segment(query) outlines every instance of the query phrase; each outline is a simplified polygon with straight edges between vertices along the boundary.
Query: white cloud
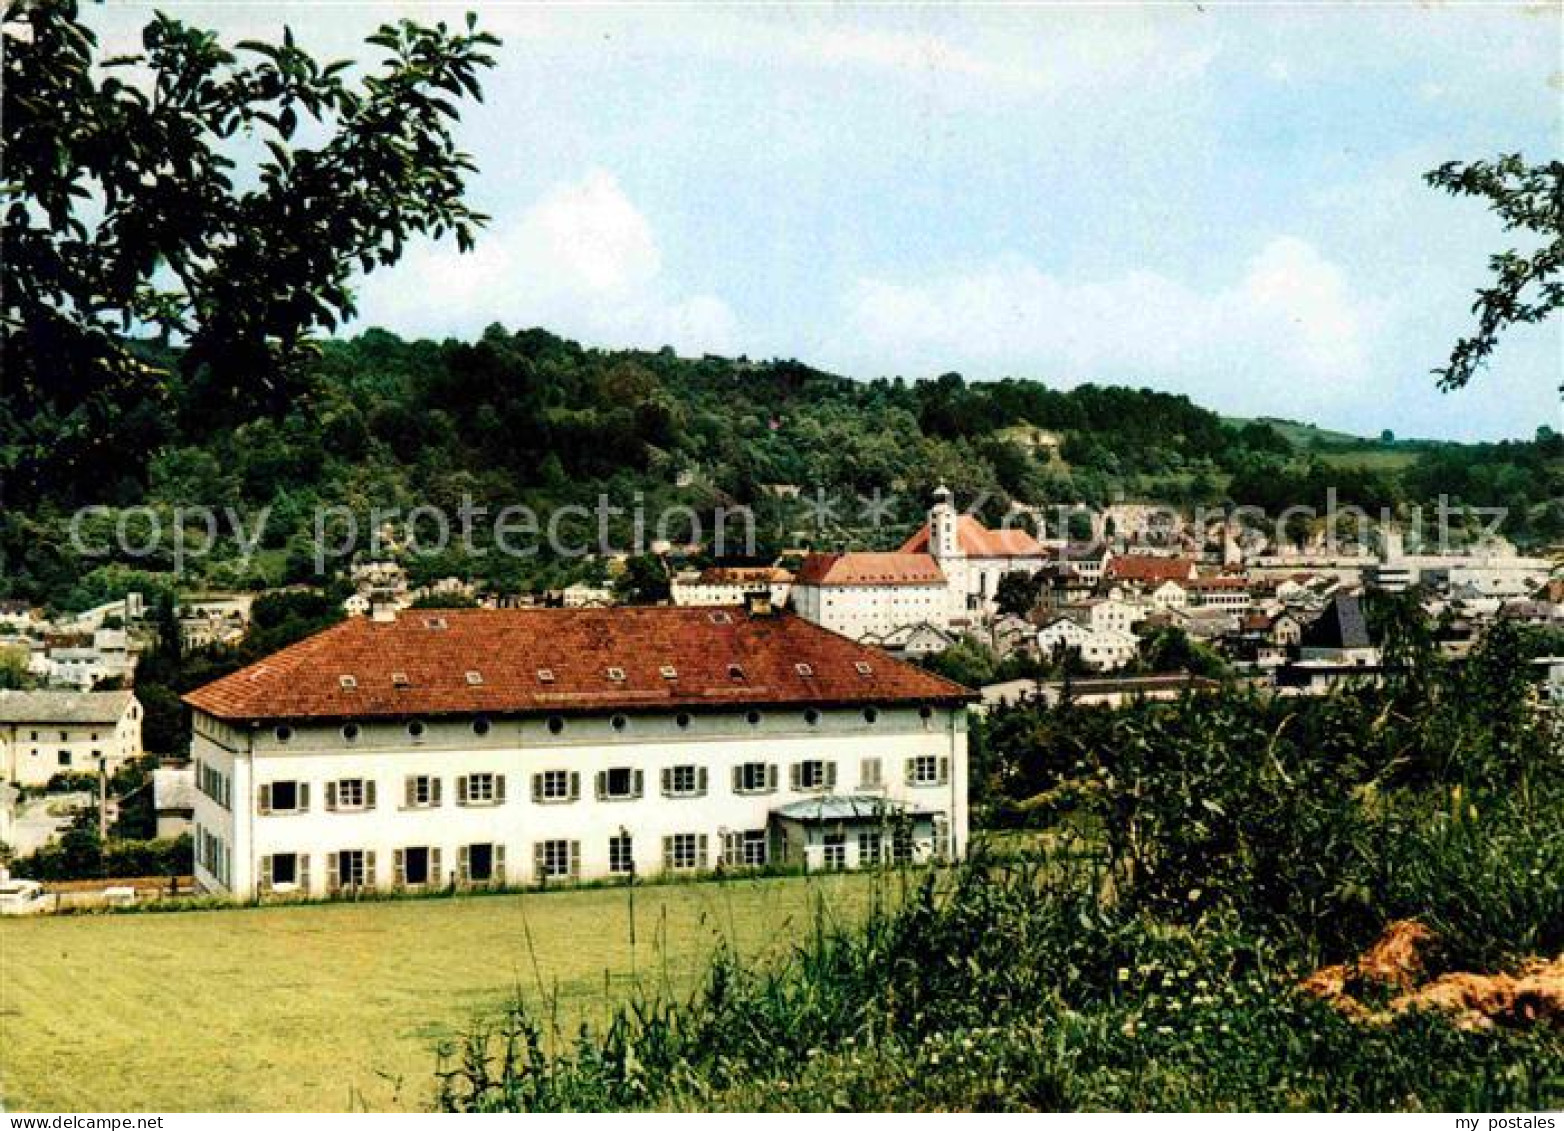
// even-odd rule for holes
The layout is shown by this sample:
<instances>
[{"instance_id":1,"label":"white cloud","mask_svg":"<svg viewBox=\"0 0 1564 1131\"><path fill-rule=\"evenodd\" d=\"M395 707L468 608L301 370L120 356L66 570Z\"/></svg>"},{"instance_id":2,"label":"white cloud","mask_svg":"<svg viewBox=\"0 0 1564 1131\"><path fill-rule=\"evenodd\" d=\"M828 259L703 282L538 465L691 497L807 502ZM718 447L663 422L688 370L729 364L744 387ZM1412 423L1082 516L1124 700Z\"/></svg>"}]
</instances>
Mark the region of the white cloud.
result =
<instances>
[{"instance_id":1,"label":"white cloud","mask_svg":"<svg viewBox=\"0 0 1564 1131\"><path fill-rule=\"evenodd\" d=\"M1306 413L1359 395L1370 370L1365 339L1368 313L1338 269L1305 240L1279 235L1257 252L1231 284L1205 292L1153 271L1137 271L1101 282L1077 282L1059 278L1020 258L1008 257L939 278L912 283L870 278L858 281L847 296L847 325L831 360L860 373L900 371L910 375L959 366L971 376L1028 375L1073 383L1086 380L1145 383L1190 393L1202 401L1238 411Z\"/></svg>"},{"instance_id":2,"label":"white cloud","mask_svg":"<svg viewBox=\"0 0 1564 1131\"><path fill-rule=\"evenodd\" d=\"M495 320L511 326L540 325L590 342L617 346L674 347L682 353L721 352L736 348L737 323L727 303L712 294L673 294L663 271L663 255L650 224L610 173L596 169L579 181L556 185L513 221L500 223L480 236L476 250L464 256L448 245L418 247L395 268L370 275L360 291L361 324L384 324L405 333L470 333Z\"/></svg>"}]
</instances>

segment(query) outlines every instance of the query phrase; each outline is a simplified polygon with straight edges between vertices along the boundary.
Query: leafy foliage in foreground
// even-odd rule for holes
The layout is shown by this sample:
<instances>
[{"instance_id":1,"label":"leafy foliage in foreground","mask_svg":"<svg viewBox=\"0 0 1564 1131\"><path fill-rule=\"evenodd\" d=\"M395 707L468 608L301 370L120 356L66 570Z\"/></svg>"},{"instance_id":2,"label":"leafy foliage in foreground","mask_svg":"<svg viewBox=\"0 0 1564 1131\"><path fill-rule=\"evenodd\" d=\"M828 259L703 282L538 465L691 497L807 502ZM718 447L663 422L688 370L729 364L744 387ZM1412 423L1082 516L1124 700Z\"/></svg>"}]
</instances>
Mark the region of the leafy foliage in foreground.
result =
<instances>
[{"instance_id":1,"label":"leafy foliage in foreground","mask_svg":"<svg viewBox=\"0 0 1564 1131\"><path fill-rule=\"evenodd\" d=\"M1002 860L978 859L946 876L890 877L866 924L843 926L818 913L811 933L783 963L757 966L720 951L692 997L635 996L603 1026L570 1036L548 1026L548 1001L520 1001L499 1023L473 1030L445 1061L439 1102L456 1110L689 1109L1543 1109L1564 1103L1564 1033L1556 1028L1462 1030L1440 1015L1410 1013L1382 1026L1350 1021L1296 987L1314 966L1359 953L1391 918L1418 917L1440 937L1431 970L1494 970L1564 949L1564 783L1557 739L1526 699L1523 640L1500 630L1464 670L1425 672L1381 689L1365 687L1303 707L1230 692L1167 707L1080 714L1088 730L1033 706L1003 719L986 736L989 775L1036 769L1060 806L1041 851ZM1007 749L1028 720L1055 728ZM1051 745L1063 742L1062 761L1046 762Z\"/></svg>"}]
</instances>

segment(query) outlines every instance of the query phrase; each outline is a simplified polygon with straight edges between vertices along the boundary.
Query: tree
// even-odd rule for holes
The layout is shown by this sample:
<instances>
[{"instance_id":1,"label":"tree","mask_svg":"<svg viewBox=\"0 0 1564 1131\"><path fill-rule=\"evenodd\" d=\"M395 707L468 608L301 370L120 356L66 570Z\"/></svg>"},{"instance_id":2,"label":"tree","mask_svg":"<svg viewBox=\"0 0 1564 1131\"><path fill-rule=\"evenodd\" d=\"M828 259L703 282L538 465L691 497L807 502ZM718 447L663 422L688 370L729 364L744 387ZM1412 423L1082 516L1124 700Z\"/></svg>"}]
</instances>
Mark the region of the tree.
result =
<instances>
[{"instance_id":1,"label":"tree","mask_svg":"<svg viewBox=\"0 0 1564 1131\"><path fill-rule=\"evenodd\" d=\"M212 34L159 14L144 28L141 54L103 60L74 0L8 0L4 17L3 259L5 400L0 406L0 478L12 483L11 504L46 492L89 488L107 456L136 469L165 436L170 407L207 421L280 410L303 392L312 332L333 328L356 311L350 285L357 273L396 263L410 236L452 233L464 251L485 219L461 199L473 162L453 142L458 100L481 97L478 77L498 40L477 30L471 15L462 31L404 21L382 26L367 42L385 53L379 69L352 84L349 60L320 65L285 33L281 45L247 41L228 49ZM150 330L185 347L178 353L138 348L126 338ZM306 120L320 144L306 147L293 137Z\"/></svg>"},{"instance_id":2,"label":"tree","mask_svg":"<svg viewBox=\"0 0 1564 1131\"><path fill-rule=\"evenodd\" d=\"M28 670L28 649L24 647L0 646L0 689L23 689L31 686L31 679Z\"/></svg>"},{"instance_id":3,"label":"tree","mask_svg":"<svg viewBox=\"0 0 1564 1131\"><path fill-rule=\"evenodd\" d=\"M1024 617L1037 605L1042 580L1035 575L1020 571L1011 571L1001 575L995 593L995 603L1000 612Z\"/></svg>"},{"instance_id":4,"label":"tree","mask_svg":"<svg viewBox=\"0 0 1564 1131\"><path fill-rule=\"evenodd\" d=\"M661 558L650 554L631 556L626 560L624 573L617 579L615 587L624 600L632 604L658 604L668 600L671 592L667 569Z\"/></svg>"},{"instance_id":5,"label":"tree","mask_svg":"<svg viewBox=\"0 0 1564 1131\"><path fill-rule=\"evenodd\" d=\"M1487 361L1496 346L1499 335L1513 325L1539 323L1564 306L1564 282L1558 277L1564 268L1564 162L1556 161L1530 167L1520 154L1508 154L1491 161L1449 162L1424 175L1426 182L1455 196L1485 197L1508 231L1523 232L1541 242L1540 246L1528 252L1512 248L1489 257L1495 279L1490 287L1479 290L1473 309L1479 318L1476 332L1456 342L1447 367L1435 370L1442 390L1448 391L1464 387Z\"/></svg>"}]
</instances>

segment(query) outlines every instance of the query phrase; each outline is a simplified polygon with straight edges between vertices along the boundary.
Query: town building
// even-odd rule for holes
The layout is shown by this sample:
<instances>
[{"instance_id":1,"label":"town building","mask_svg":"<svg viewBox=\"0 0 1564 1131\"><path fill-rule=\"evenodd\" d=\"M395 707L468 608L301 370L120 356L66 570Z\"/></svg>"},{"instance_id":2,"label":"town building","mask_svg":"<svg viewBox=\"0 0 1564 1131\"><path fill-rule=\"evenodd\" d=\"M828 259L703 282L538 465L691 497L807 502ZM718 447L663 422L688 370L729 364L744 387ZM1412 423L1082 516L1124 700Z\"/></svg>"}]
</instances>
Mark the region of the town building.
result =
<instances>
[{"instance_id":1,"label":"town building","mask_svg":"<svg viewBox=\"0 0 1564 1131\"><path fill-rule=\"evenodd\" d=\"M130 690L98 692L0 690L0 779L22 786L43 786L58 773L114 771L124 763L141 756L142 707Z\"/></svg>"},{"instance_id":2,"label":"town building","mask_svg":"<svg viewBox=\"0 0 1564 1131\"><path fill-rule=\"evenodd\" d=\"M947 578L931 555L888 552L853 552L849 553L811 554L803 560L790 590L794 610L805 619L856 640L886 638L903 627L927 624L943 632L950 624Z\"/></svg>"},{"instance_id":3,"label":"town building","mask_svg":"<svg viewBox=\"0 0 1564 1131\"><path fill-rule=\"evenodd\" d=\"M749 609L671 607L411 611L390 619L358 618L341 623L185 696L193 714L195 878L202 889L248 897L272 893L323 894L364 889L532 884L773 864L826 868L960 856L967 846L967 708L975 693L759 601Z\"/></svg>"},{"instance_id":4,"label":"town building","mask_svg":"<svg viewBox=\"0 0 1564 1131\"><path fill-rule=\"evenodd\" d=\"M775 607L786 606L794 577L788 570L773 566L747 567L723 567L709 567L703 570L677 576L672 580L670 596L674 605L692 607L709 607L742 605L754 594L766 595Z\"/></svg>"}]
</instances>

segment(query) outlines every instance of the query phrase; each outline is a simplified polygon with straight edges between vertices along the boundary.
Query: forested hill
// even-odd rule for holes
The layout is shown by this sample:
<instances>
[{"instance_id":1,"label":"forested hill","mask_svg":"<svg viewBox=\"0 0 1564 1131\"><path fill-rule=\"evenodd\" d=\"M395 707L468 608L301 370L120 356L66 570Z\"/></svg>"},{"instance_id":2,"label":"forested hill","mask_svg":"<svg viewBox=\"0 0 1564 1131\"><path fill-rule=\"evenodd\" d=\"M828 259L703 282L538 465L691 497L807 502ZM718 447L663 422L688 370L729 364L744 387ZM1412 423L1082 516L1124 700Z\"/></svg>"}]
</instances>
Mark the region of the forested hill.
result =
<instances>
[{"instance_id":1,"label":"forested hill","mask_svg":"<svg viewBox=\"0 0 1564 1131\"><path fill-rule=\"evenodd\" d=\"M1268 423L1232 423L1178 395L1089 385L1062 392L1034 379L968 383L954 373L929 381L853 381L788 361L680 357L664 352L590 350L538 329L514 333L492 326L477 342L405 342L381 330L323 345L306 395L279 415L216 425L185 403L172 360L147 350L147 360L164 378L158 411L139 414L90 490L63 486L13 513L1 592L71 606L111 592L124 569L166 569L158 554L113 563L80 560L66 536L68 508L81 504L230 507L246 515L271 507L260 554L242 570L227 546L196 564L207 584L257 586L304 579L311 573L310 529L318 505L397 508L525 505L544 511L569 503L592 505L603 491L619 506L683 504L701 510L732 501L756 506L766 553L800 525L768 484L821 488L856 508L856 496L894 495L900 523L916 522L934 485L947 482L963 500L986 493L995 514L1013 498L1033 503L1106 502L1118 495L1183 504L1323 505L1326 485L1345 500L1376 508L1445 494L1472 504L1509 506L1519 517L1505 531L1524 540L1555 540L1564 530L1564 438L1543 428L1535 441L1469 446L1381 441L1301 443ZM543 557L522 560L455 551L416 562L415 576L475 575L512 589L557 584L581 571ZM1044 429L1063 437L1059 459L1040 457L1020 441ZM887 541L905 531L892 522Z\"/></svg>"}]
</instances>

